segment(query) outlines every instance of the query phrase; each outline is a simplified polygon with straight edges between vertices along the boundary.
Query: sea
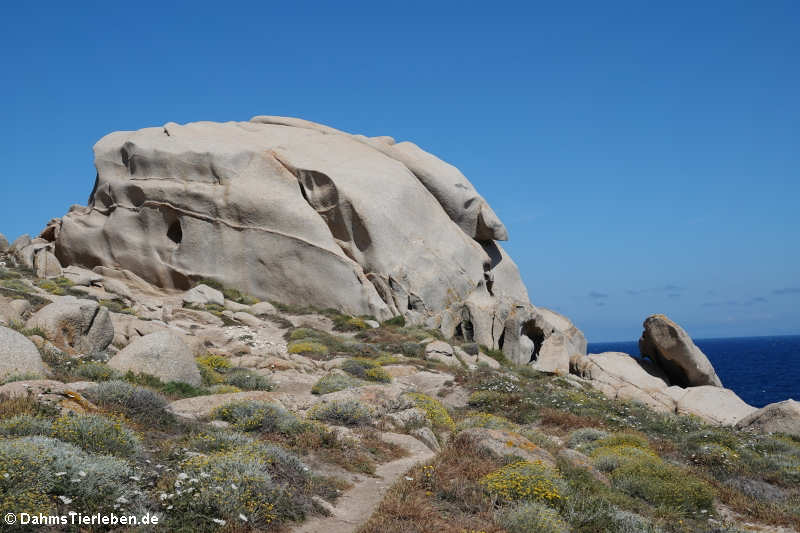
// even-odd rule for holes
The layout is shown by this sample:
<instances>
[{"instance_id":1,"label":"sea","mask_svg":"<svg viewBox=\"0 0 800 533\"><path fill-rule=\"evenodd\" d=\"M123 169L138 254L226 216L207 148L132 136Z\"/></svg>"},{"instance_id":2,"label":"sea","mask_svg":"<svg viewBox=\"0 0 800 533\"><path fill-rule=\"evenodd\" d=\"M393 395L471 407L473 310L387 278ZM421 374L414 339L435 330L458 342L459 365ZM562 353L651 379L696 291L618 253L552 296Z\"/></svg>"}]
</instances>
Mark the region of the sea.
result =
<instances>
[{"instance_id":1,"label":"sea","mask_svg":"<svg viewBox=\"0 0 800 533\"><path fill-rule=\"evenodd\" d=\"M752 337L702 339L693 339L695 343L706 355L713 365L724 386L734 391L748 404L758 407L792 398L800 402L800 336L764 336ZM607 343L588 343L588 353L600 353L608 351L623 352L640 358L638 342L609 342Z\"/></svg>"}]
</instances>

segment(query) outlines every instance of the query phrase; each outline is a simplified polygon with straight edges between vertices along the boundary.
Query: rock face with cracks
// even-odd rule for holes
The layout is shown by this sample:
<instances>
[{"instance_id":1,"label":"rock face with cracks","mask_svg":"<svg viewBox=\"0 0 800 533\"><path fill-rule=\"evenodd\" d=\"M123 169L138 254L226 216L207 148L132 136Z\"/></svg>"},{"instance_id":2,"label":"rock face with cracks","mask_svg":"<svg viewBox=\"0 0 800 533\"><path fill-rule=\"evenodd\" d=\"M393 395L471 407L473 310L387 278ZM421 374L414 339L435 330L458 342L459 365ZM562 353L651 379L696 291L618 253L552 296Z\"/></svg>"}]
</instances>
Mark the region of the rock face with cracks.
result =
<instances>
[{"instance_id":1,"label":"rock face with cracks","mask_svg":"<svg viewBox=\"0 0 800 533\"><path fill-rule=\"evenodd\" d=\"M199 279L210 279L267 300L335 308L353 315L372 315L382 320L402 314L407 322L441 328L513 355L515 362L535 362L544 345L548 361L543 370L564 370L571 355L585 353L585 338L565 317L532 306L515 264L497 242L509 238L502 222L459 170L411 143L354 135L303 120L279 117L257 117L248 122L168 124L161 127L109 134L94 146L97 179L87 207L74 206L62 220L48 225L45 241L55 241L55 254L63 266L124 268L161 287L187 290Z\"/></svg>"}]
</instances>

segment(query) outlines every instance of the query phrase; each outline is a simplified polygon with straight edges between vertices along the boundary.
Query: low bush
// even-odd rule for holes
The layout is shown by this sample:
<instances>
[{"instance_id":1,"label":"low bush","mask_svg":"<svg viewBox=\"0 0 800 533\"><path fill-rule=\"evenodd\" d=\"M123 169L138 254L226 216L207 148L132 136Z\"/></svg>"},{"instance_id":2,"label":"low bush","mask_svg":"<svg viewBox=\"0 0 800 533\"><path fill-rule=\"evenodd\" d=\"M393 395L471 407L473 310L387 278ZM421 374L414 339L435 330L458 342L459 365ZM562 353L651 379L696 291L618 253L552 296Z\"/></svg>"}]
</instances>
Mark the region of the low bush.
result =
<instances>
[{"instance_id":1,"label":"low bush","mask_svg":"<svg viewBox=\"0 0 800 533\"><path fill-rule=\"evenodd\" d=\"M330 423L335 425L356 426L370 425L375 415L373 411L367 406L356 400L338 400L331 402L318 404L311 409L308 414L309 418Z\"/></svg>"},{"instance_id":2,"label":"low bush","mask_svg":"<svg viewBox=\"0 0 800 533\"><path fill-rule=\"evenodd\" d=\"M564 484L557 471L539 461L534 462L520 461L506 466L485 476L482 481L483 486L490 492L506 502L513 502L523 500L537 501L550 505L559 505L565 491Z\"/></svg>"},{"instance_id":3,"label":"low bush","mask_svg":"<svg viewBox=\"0 0 800 533\"><path fill-rule=\"evenodd\" d=\"M429 396L419 393L407 393L408 397L414 402L415 406L425 411L426 417L433 427L439 429L452 432L455 428L455 424L447 410L441 402Z\"/></svg>"},{"instance_id":4,"label":"low bush","mask_svg":"<svg viewBox=\"0 0 800 533\"><path fill-rule=\"evenodd\" d=\"M212 418L222 420L230 423L237 429L244 431L263 431L269 433L277 433L287 435L295 434L302 430L303 424L297 417L279 405L261 401L238 401L218 407L211 414Z\"/></svg>"},{"instance_id":5,"label":"low bush","mask_svg":"<svg viewBox=\"0 0 800 533\"><path fill-rule=\"evenodd\" d=\"M536 501L525 501L503 509L497 514L497 522L509 533L570 533L570 529L567 523L563 521L556 510Z\"/></svg>"},{"instance_id":6,"label":"low bush","mask_svg":"<svg viewBox=\"0 0 800 533\"><path fill-rule=\"evenodd\" d=\"M99 415L85 414L65 414L56 419L53 423L52 436L62 441L73 444L88 452L126 457L137 454L141 449L141 443L139 437L119 420Z\"/></svg>"},{"instance_id":7,"label":"low bush","mask_svg":"<svg viewBox=\"0 0 800 533\"><path fill-rule=\"evenodd\" d=\"M406 324L405 318L401 315L399 315L394 317L383 322L382 325L384 327L404 327Z\"/></svg>"},{"instance_id":8,"label":"low bush","mask_svg":"<svg viewBox=\"0 0 800 533\"><path fill-rule=\"evenodd\" d=\"M216 430L209 430L192 434L187 438L186 447L191 450L206 453L213 452L228 451L248 445L253 443L253 439L248 436L236 431Z\"/></svg>"},{"instance_id":9,"label":"low bush","mask_svg":"<svg viewBox=\"0 0 800 533\"><path fill-rule=\"evenodd\" d=\"M120 374L105 363L93 361L86 361L74 367L70 373L76 377L98 382L101 381L117 380L120 378Z\"/></svg>"},{"instance_id":10,"label":"low bush","mask_svg":"<svg viewBox=\"0 0 800 533\"><path fill-rule=\"evenodd\" d=\"M204 356L196 358L197 366L201 374L204 384L208 386L223 383L224 381L223 373L232 367L231 363L225 358L221 356L213 354L209 354Z\"/></svg>"},{"instance_id":11,"label":"low bush","mask_svg":"<svg viewBox=\"0 0 800 533\"><path fill-rule=\"evenodd\" d=\"M579 428L570 434L567 444L570 448L581 450L604 438L608 437L608 433L602 430L595 428Z\"/></svg>"},{"instance_id":12,"label":"low bush","mask_svg":"<svg viewBox=\"0 0 800 533\"><path fill-rule=\"evenodd\" d=\"M24 373L22 374L12 374L7 376L2 380L2 384L6 384L19 381L40 380L45 378L42 375L34 373Z\"/></svg>"},{"instance_id":13,"label":"low bush","mask_svg":"<svg viewBox=\"0 0 800 533\"><path fill-rule=\"evenodd\" d=\"M289 344L288 351L291 354L298 354L303 355L307 354L326 355L329 350L327 346L318 342L305 340L306 341L297 341Z\"/></svg>"},{"instance_id":14,"label":"low bush","mask_svg":"<svg viewBox=\"0 0 800 533\"><path fill-rule=\"evenodd\" d=\"M256 390L263 391L270 391L274 389L275 385L269 377L248 369L241 368L237 368L229 371L225 374L224 379L226 384L242 390L252 391Z\"/></svg>"},{"instance_id":15,"label":"low bush","mask_svg":"<svg viewBox=\"0 0 800 533\"><path fill-rule=\"evenodd\" d=\"M610 475L613 486L629 495L643 499L652 505L687 514L693 514L702 511L710 513L713 509L714 491L710 485L685 470L661 461L644 460L624 462L620 467L612 471Z\"/></svg>"},{"instance_id":16,"label":"low bush","mask_svg":"<svg viewBox=\"0 0 800 533\"><path fill-rule=\"evenodd\" d=\"M367 383L350 375L336 374L328 374L319 379L311 389L312 394L321 395L362 386Z\"/></svg>"},{"instance_id":17,"label":"low bush","mask_svg":"<svg viewBox=\"0 0 800 533\"><path fill-rule=\"evenodd\" d=\"M85 391L87 397L99 406L114 412L124 415L141 422L150 423L154 420L159 420L172 417L164 410L168 403L165 397L158 393L147 388L134 385L124 381L114 380L96 384Z\"/></svg>"},{"instance_id":18,"label":"low bush","mask_svg":"<svg viewBox=\"0 0 800 533\"><path fill-rule=\"evenodd\" d=\"M314 508L307 489L311 479L306 468L295 456L275 446L249 445L242 448L193 457L183 462L176 480L173 496L165 501L173 508L167 515L167 529L178 532L213 531L226 524L239 524L248 530L274 529L284 522L301 520Z\"/></svg>"},{"instance_id":19,"label":"low bush","mask_svg":"<svg viewBox=\"0 0 800 533\"><path fill-rule=\"evenodd\" d=\"M56 278L35 280L34 284L38 287L52 294L60 296L66 295L69 288L73 286L72 282L66 278L62 277L58 277Z\"/></svg>"},{"instance_id":20,"label":"low bush","mask_svg":"<svg viewBox=\"0 0 800 533\"><path fill-rule=\"evenodd\" d=\"M48 418L40 416L34 416L27 414L22 414L4 419L0 419L0 435L8 437L13 436L49 436L52 432L52 421Z\"/></svg>"},{"instance_id":21,"label":"low bush","mask_svg":"<svg viewBox=\"0 0 800 533\"><path fill-rule=\"evenodd\" d=\"M391 378L376 360L362 358L352 358L344 362L341 367L344 371L355 377L369 381L385 383L391 382Z\"/></svg>"},{"instance_id":22,"label":"low bush","mask_svg":"<svg viewBox=\"0 0 800 533\"><path fill-rule=\"evenodd\" d=\"M108 456L92 456L80 450L76 446L46 437L23 437L12 439L0 439L0 509L12 510L16 513L51 514L56 510L54 497L58 496L62 505L70 503L70 508L86 512L120 511L118 501L136 502L137 498L130 486L129 476L134 472L126 461Z\"/></svg>"},{"instance_id":23,"label":"low bush","mask_svg":"<svg viewBox=\"0 0 800 533\"><path fill-rule=\"evenodd\" d=\"M456 429L461 430L471 428L482 428L509 431L518 431L519 427L518 425L503 417L487 413L479 413L470 415L458 422Z\"/></svg>"}]
</instances>

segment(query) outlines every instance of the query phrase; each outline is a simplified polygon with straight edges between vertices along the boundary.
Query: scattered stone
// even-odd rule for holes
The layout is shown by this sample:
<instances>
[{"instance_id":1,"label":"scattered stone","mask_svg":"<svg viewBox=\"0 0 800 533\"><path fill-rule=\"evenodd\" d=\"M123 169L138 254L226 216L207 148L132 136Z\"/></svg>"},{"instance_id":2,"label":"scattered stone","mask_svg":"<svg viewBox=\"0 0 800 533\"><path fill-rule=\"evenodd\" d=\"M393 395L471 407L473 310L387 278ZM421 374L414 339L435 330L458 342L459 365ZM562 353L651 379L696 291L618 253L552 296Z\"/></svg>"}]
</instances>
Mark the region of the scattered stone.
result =
<instances>
[{"instance_id":1,"label":"scattered stone","mask_svg":"<svg viewBox=\"0 0 800 533\"><path fill-rule=\"evenodd\" d=\"M250 306L238 303L231 300L225 299L224 305L225 309L235 312L242 312L251 310Z\"/></svg>"},{"instance_id":2,"label":"scattered stone","mask_svg":"<svg viewBox=\"0 0 800 533\"><path fill-rule=\"evenodd\" d=\"M47 371L36 345L25 336L11 329L0 326L0 381L10 376L29 374L44 376Z\"/></svg>"},{"instance_id":3,"label":"scattered stone","mask_svg":"<svg viewBox=\"0 0 800 533\"><path fill-rule=\"evenodd\" d=\"M380 327L380 323L374 320L366 320L364 321L366 325L373 329L376 329Z\"/></svg>"},{"instance_id":4,"label":"scattered stone","mask_svg":"<svg viewBox=\"0 0 800 533\"><path fill-rule=\"evenodd\" d=\"M721 382L709 360L705 355L694 343L687 333L665 315L652 315L644 321L644 331L639 341L639 349L641 354L653 361L664 370L672 384L687 387L707 385L722 387Z\"/></svg>"},{"instance_id":5,"label":"scattered stone","mask_svg":"<svg viewBox=\"0 0 800 533\"><path fill-rule=\"evenodd\" d=\"M386 420L396 428L401 430L416 426L423 426L427 424L427 420L425 412L418 408L415 407L391 413L386 414Z\"/></svg>"},{"instance_id":6,"label":"scattered stone","mask_svg":"<svg viewBox=\"0 0 800 533\"><path fill-rule=\"evenodd\" d=\"M249 327L257 328L263 325L263 321L251 314L246 312L236 312L232 315L234 319Z\"/></svg>"},{"instance_id":7,"label":"scattered stone","mask_svg":"<svg viewBox=\"0 0 800 533\"><path fill-rule=\"evenodd\" d=\"M71 354L79 353L89 355L101 353L110 345L114 338L114 328L107 309L99 305L96 301L80 299L70 296L65 296L39 310L28 319L26 326L29 329L39 328L46 332L48 337L55 345Z\"/></svg>"},{"instance_id":8,"label":"scattered stone","mask_svg":"<svg viewBox=\"0 0 800 533\"><path fill-rule=\"evenodd\" d=\"M426 359L437 361L445 364L449 366L461 366L460 362L454 355L454 351L451 345L445 342L436 340L427 344L425 348L425 353Z\"/></svg>"},{"instance_id":9,"label":"scattered stone","mask_svg":"<svg viewBox=\"0 0 800 533\"><path fill-rule=\"evenodd\" d=\"M97 284L103 281L103 277L91 271L71 264L63 269L63 276L67 279L75 286L89 286Z\"/></svg>"},{"instance_id":10,"label":"scattered stone","mask_svg":"<svg viewBox=\"0 0 800 533\"><path fill-rule=\"evenodd\" d=\"M102 283L105 290L108 293L116 295L128 300L133 300L134 298L130 290L125 283L117 279L110 278L104 279Z\"/></svg>"},{"instance_id":11,"label":"scattered stone","mask_svg":"<svg viewBox=\"0 0 800 533\"><path fill-rule=\"evenodd\" d=\"M421 427L411 431L410 434L425 444L429 449L435 453L439 453L441 451L441 447L433 431L428 427Z\"/></svg>"},{"instance_id":12,"label":"scattered stone","mask_svg":"<svg viewBox=\"0 0 800 533\"><path fill-rule=\"evenodd\" d=\"M123 349L108 361L109 366L122 372L131 371L135 373L145 373L158 377L164 382L176 381L188 383L197 386L201 385L202 380L191 350L181 339L178 335L170 331L159 331L137 339Z\"/></svg>"},{"instance_id":13,"label":"scattered stone","mask_svg":"<svg viewBox=\"0 0 800 533\"><path fill-rule=\"evenodd\" d=\"M773 403L755 411L737 422L736 427L740 429L755 431L766 433L780 433L800 437L800 402L790 399L781 402Z\"/></svg>"},{"instance_id":14,"label":"scattered stone","mask_svg":"<svg viewBox=\"0 0 800 533\"><path fill-rule=\"evenodd\" d=\"M478 364L484 364L493 369L499 369L501 365L498 361L487 355L480 352L477 357Z\"/></svg>"},{"instance_id":15,"label":"scattered stone","mask_svg":"<svg viewBox=\"0 0 800 533\"><path fill-rule=\"evenodd\" d=\"M262 301L250 306L250 310L255 316L267 315L276 313L276 309L270 302Z\"/></svg>"},{"instance_id":16,"label":"scattered stone","mask_svg":"<svg viewBox=\"0 0 800 533\"><path fill-rule=\"evenodd\" d=\"M200 284L186 292L182 298L185 304L204 306L208 304L212 304L221 306L225 306L225 300L222 292L203 284Z\"/></svg>"}]
</instances>

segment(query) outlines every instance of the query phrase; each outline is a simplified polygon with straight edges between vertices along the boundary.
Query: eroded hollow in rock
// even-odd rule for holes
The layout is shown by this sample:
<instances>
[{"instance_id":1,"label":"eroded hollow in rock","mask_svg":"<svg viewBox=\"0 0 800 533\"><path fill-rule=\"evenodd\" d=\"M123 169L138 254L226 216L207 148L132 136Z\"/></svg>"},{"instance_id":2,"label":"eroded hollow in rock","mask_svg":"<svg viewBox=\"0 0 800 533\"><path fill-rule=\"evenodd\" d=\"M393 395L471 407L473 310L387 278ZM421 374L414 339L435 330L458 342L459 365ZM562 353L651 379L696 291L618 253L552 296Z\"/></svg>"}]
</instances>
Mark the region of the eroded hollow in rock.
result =
<instances>
[{"instance_id":1,"label":"eroded hollow in rock","mask_svg":"<svg viewBox=\"0 0 800 533\"><path fill-rule=\"evenodd\" d=\"M179 220L175 220L175 221L171 223L167 231L167 236L173 243L178 244L182 243L183 235L182 228Z\"/></svg>"},{"instance_id":2,"label":"eroded hollow in rock","mask_svg":"<svg viewBox=\"0 0 800 533\"><path fill-rule=\"evenodd\" d=\"M474 326L470 320L465 319L456 326L455 335L456 338L460 338L467 342L474 342Z\"/></svg>"},{"instance_id":3,"label":"eroded hollow in rock","mask_svg":"<svg viewBox=\"0 0 800 533\"><path fill-rule=\"evenodd\" d=\"M522 328L521 335L529 338L533 344L533 350L530 356L529 362L535 362L538 358L540 349L545 339L545 335L543 330L537 326L535 321L530 320L523 323Z\"/></svg>"}]
</instances>

